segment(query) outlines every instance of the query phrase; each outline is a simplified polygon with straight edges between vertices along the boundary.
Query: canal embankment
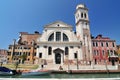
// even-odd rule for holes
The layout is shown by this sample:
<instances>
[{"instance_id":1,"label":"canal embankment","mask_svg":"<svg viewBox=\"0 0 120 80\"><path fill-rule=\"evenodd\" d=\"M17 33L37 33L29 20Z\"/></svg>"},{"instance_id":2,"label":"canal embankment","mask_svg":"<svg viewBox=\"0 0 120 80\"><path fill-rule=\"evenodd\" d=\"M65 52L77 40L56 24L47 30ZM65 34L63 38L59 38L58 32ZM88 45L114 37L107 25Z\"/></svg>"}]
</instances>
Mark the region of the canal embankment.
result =
<instances>
[{"instance_id":1,"label":"canal embankment","mask_svg":"<svg viewBox=\"0 0 120 80\"><path fill-rule=\"evenodd\" d=\"M94 74L99 73L100 74L105 73L109 73L107 74L112 73L112 74L115 73L120 73L120 66L116 65L115 66L109 65L108 66L102 65L97 65L93 67L92 67L88 65L89 66L81 66L77 67L75 66L69 67L69 70L67 67L63 66L63 70L58 70L60 69L54 68L52 69L52 73L60 73L60 74L64 73L77 74Z\"/></svg>"}]
</instances>

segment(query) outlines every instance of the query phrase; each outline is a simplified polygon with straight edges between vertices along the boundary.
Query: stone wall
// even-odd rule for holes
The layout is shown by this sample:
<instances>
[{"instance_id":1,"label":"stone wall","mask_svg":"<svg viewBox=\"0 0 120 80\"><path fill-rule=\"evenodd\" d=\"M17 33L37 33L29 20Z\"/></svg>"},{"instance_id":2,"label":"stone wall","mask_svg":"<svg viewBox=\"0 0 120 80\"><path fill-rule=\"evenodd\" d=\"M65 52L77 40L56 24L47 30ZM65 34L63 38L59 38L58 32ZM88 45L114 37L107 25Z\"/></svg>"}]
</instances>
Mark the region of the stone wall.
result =
<instances>
[{"instance_id":1,"label":"stone wall","mask_svg":"<svg viewBox=\"0 0 120 80\"><path fill-rule=\"evenodd\" d=\"M120 70L120 63L118 66L118 70Z\"/></svg>"}]
</instances>

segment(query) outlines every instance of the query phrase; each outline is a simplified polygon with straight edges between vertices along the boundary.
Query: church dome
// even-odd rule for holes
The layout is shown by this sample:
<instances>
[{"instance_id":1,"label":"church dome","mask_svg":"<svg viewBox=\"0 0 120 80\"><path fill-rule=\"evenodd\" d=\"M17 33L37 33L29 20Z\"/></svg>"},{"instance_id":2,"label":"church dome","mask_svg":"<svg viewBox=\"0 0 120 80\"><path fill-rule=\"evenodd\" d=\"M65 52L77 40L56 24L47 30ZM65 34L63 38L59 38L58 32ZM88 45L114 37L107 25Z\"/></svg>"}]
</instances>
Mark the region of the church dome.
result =
<instances>
[{"instance_id":1,"label":"church dome","mask_svg":"<svg viewBox=\"0 0 120 80\"><path fill-rule=\"evenodd\" d=\"M84 4L80 4L78 5L77 5L76 9L81 8L86 8L86 5Z\"/></svg>"}]
</instances>

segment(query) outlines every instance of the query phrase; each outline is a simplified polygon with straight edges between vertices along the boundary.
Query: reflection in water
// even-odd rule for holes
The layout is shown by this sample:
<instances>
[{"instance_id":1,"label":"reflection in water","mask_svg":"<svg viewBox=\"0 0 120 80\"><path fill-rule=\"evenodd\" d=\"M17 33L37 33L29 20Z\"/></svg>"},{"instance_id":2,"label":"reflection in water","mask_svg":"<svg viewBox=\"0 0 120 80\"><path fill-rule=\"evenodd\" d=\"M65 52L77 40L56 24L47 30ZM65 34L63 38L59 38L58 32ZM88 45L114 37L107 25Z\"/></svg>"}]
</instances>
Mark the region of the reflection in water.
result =
<instances>
[{"instance_id":1,"label":"reflection in water","mask_svg":"<svg viewBox=\"0 0 120 80\"><path fill-rule=\"evenodd\" d=\"M0 76L0 78L60 78L58 79L67 78L120 78L120 75L118 74L49 74L51 75L47 75L33 76L23 76L19 75L13 76Z\"/></svg>"}]
</instances>

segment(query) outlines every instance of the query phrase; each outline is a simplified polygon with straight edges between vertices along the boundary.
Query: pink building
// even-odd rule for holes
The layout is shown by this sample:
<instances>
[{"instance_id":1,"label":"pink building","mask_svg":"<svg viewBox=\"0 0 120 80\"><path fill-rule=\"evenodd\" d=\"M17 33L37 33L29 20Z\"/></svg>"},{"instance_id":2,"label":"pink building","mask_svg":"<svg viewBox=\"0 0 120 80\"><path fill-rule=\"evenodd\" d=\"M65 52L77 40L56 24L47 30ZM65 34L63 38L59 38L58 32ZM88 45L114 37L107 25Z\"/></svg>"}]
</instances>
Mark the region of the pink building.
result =
<instances>
[{"instance_id":1,"label":"pink building","mask_svg":"<svg viewBox=\"0 0 120 80\"><path fill-rule=\"evenodd\" d=\"M97 37L92 39L92 44L93 48L92 46L93 54L93 59L95 64L105 64L106 61L109 65L110 64L115 65L115 61L116 63L118 58L116 54L115 55L116 45L116 41L114 40L109 39L111 38L106 37L102 37L102 35L98 35Z\"/></svg>"},{"instance_id":2,"label":"pink building","mask_svg":"<svg viewBox=\"0 0 120 80\"><path fill-rule=\"evenodd\" d=\"M0 50L0 65L1 63L1 62L5 64L6 62L7 64L7 50L1 49Z\"/></svg>"}]
</instances>

